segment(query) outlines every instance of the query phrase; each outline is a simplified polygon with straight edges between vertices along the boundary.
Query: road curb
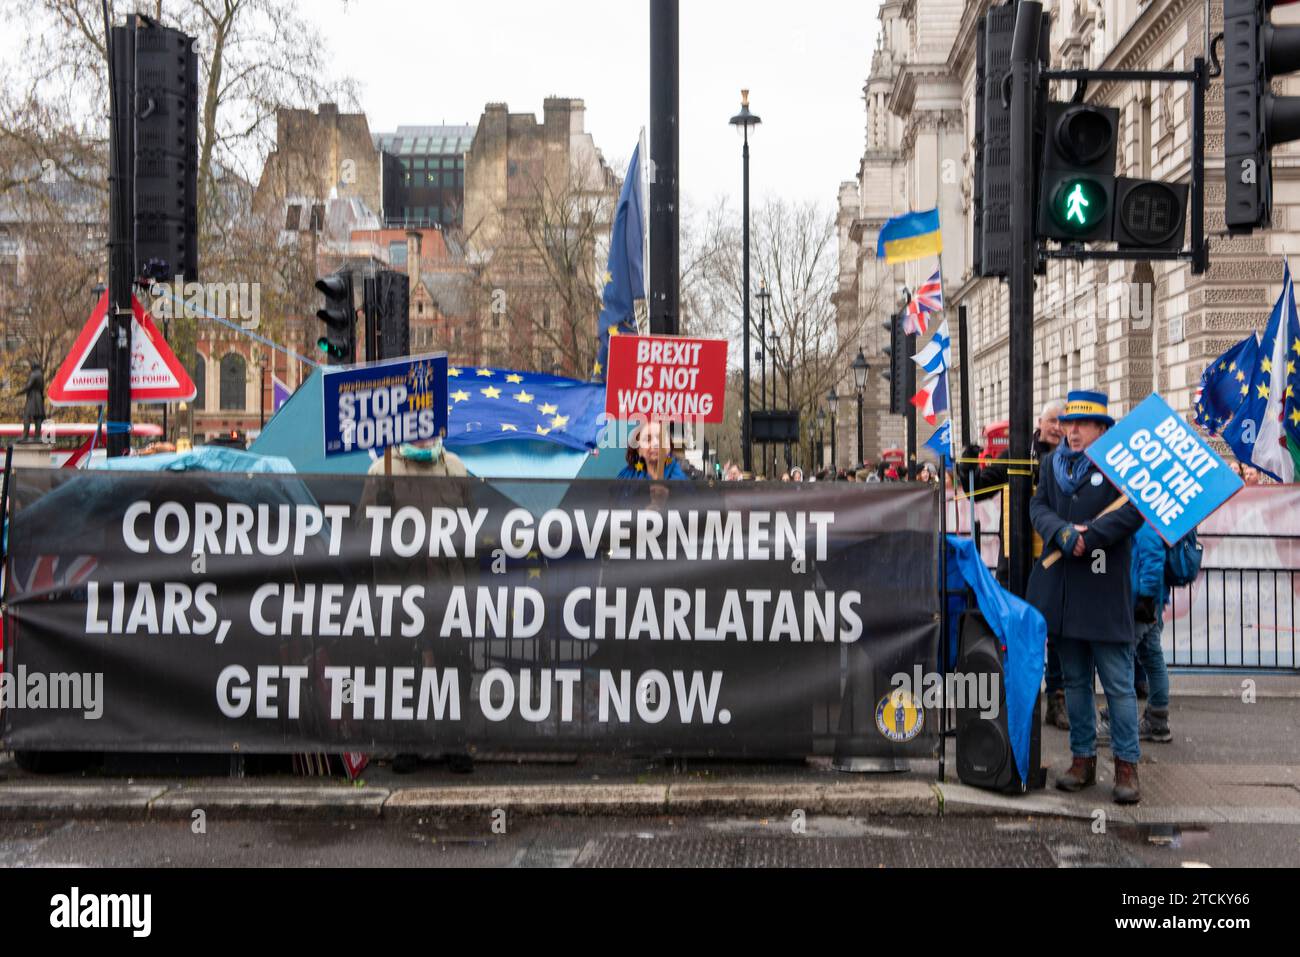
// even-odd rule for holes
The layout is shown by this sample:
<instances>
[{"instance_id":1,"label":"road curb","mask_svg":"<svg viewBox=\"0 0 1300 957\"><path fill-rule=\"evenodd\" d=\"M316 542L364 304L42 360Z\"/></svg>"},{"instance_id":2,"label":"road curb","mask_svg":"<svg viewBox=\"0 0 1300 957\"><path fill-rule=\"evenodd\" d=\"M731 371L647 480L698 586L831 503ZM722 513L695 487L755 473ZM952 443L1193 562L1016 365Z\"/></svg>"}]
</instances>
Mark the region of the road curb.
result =
<instances>
[{"instance_id":1,"label":"road curb","mask_svg":"<svg viewBox=\"0 0 1300 957\"><path fill-rule=\"evenodd\" d=\"M25 785L0 788L0 821L38 821L76 819L127 820L141 820L147 818L150 803L166 792L166 786L113 785Z\"/></svg>"},{"instance_id":2,"label":"road curb","mask_svg":"<svg viewBox=\"0 0 1300 957\"><path fill-rule=\"evenodd\" d=\"M202 810L207 817L221 819L361 819L382 817L384 803L392 793L382 788L267 786L207 786L170 788L149 803L149 817L162 820L191 820L196 810Z\"/></svg>"}]
</instances>

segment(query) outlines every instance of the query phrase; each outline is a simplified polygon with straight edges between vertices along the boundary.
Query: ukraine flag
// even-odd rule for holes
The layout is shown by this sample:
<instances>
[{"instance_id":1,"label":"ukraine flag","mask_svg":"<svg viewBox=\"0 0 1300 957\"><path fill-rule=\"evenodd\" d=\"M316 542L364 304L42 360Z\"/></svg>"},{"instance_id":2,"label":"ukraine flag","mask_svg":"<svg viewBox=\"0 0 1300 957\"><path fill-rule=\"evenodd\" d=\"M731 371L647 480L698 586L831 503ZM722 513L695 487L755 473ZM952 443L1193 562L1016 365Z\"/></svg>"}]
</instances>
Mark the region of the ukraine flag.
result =
<instances>
[{"instance_id":1,"label":"ukraine flag","mask_svg":"<svg viewBox=\"0 0 1300 957\"><path fill-rule=\"evenodd\" d=\"M885 259L887 264L903 263L942 253L943 249L938 208L926 211L912 212L889 219L880 230L876 256Z\"/></svg>"}]
</instances>

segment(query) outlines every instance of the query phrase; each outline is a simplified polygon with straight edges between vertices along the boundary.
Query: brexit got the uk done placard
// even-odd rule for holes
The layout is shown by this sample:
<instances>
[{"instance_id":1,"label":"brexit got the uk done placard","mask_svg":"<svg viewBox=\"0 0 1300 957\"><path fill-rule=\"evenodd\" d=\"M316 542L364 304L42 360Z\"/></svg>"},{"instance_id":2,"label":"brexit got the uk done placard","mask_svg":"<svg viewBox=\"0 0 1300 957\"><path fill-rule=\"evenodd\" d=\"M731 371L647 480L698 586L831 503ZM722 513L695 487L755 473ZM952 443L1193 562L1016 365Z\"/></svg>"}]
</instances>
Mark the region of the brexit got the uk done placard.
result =
<instances>
[{"instance_id":1,"label":"brexit got the uk done placard","mask_svg":"<svg viewBox=\"0 0 1300 957\"><path fill-rule=\"evenodd\" d=\"M1126 496L1167 544L1173 545L1213 513L1243 486L1242 481L1197 432L1158 395L1153 394L1088 448L1087 455L1120 492Z\"/></svg>"}]
</instances>

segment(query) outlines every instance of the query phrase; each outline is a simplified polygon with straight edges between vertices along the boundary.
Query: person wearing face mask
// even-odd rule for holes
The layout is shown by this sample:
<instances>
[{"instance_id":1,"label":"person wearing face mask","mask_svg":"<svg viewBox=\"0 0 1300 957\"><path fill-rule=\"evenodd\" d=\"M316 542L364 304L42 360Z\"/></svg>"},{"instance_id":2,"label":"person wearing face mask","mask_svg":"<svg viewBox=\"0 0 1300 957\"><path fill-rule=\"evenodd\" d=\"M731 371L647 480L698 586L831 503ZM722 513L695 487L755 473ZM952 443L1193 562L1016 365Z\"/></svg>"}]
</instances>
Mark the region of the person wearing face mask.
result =
<instances>
[{"instance_id":1,"label":"person wearing face mask","mask_svg":"<svg viewBox=\"0 0 1300 957\"><path fill-rule=\"evenodd\" d=\"M1108 414L1108 397L1102 392L1072 391L1060 420L1066 429L1065 442L1042 461L1040 481L1030 506L1031 522L1045 544L1043 559L1034 562L1025 598L1044 615L1049 636L1055 640L1063 671L1070 728L1071 767L1055 782L1061 790L1076 791L1095 783L1097 736L1093 674L1099 675L1109 708L1114 769L1113 799L1122 805L1140 801L1137 767L1140 755L1137 702L1134 685L1134 604L1130 569L1133 538L1145 521L1130 501L1116 507L1123 499L1087 456L1086 449L1116 423Z\"/></svg>"},{"instance_id":2,"label":"person wearing face mask","mask_svg":"<svg viewBox=\"0 0 1300 957\"><path fill-rule=\"evenodd\" d=\"M404 444L395 449L391 457L391 475L396 476L467 477L468 472L460 457L446 450L440 437L430 440ZM379 476L386 474L384 457L379 457L368 469L368 475Z\"/></svg>"}]
</instances>

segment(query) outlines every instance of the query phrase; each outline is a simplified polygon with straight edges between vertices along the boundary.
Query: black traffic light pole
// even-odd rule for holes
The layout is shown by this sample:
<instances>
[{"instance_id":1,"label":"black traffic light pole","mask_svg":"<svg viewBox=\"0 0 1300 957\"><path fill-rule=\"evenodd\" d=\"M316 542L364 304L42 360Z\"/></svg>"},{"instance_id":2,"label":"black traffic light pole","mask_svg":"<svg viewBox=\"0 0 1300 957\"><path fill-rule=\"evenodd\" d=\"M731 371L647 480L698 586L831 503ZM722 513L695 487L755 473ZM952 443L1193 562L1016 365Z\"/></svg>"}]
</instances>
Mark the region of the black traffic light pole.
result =
<instances>
[{"instance_id":1,"label":"black traffic light pole","mask_svg":"<svg viewBox=\"0 0 1300 957\"><path fill-rule=\"evenodd\" d=\"M133 230L134 218L134 159L135 17L128 18L126 26L111 27L105 5L106 28L109 34L110 94L110 130L109 287L107 384L107 455L117 457L128 454L130 445L129 425L131 417L130 384L132 303L135 274Z\"/></svg>"},{"instance_id":2,"label":"black traffic light pole","mask_svg":"<svg viewBox=\"0 0 1300 957\"><path fill-rule=\"evenodd\" d=\"M1009 380L1010 418L1008 459L1014 463L1026 463L1030 456L1029 442L1032 425L1032 345L1034 276L1036 257L1035 177L1031 175L1012 176L1011 205L1011 231L1012 239L1008 288L1010 304L1009 329ZM1010 63L1010 133L1012 170L1033 171L1036 167L1034 153L1034 102L1038 85L1039 34L1042 17L1041 3L1023 0L1018 4ZM1008 467L1010 504L1009 583L1011 592L1021 597L1025 596L1032 557L1029 506L1032 493L1030 469L1022 465Z\"/></svg>"}]
</instances>

